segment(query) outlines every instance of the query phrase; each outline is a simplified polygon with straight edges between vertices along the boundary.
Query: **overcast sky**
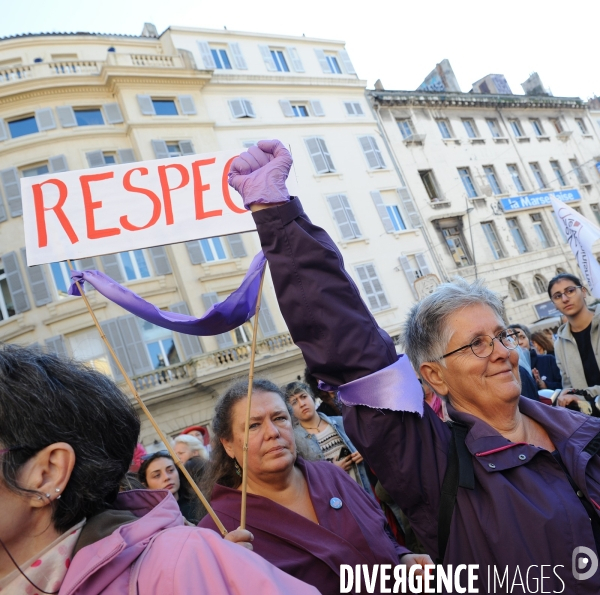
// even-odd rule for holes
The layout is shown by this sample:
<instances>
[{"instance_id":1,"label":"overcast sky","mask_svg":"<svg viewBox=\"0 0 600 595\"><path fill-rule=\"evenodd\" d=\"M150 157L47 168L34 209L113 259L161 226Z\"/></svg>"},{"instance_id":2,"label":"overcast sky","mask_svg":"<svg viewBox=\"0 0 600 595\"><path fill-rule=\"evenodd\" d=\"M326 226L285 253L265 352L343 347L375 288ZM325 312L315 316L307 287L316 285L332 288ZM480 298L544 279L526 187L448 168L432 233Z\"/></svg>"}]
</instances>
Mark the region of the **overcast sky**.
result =
<instances>
[{"instance_id":1,"label":"overcast sky","mask_svg":"<svg viewBox=\"0 0 600 595\"><path fill-rule=\"evenodd\" d=\"M471 0L403 2L398 0L384 0L363 2L342 0L299 0L284 2L257 0L108 0L94 3L83 0L5 0L0 21L0 37L26 33L76 31L129 34L139 35L145 21L153 22L161 32L171 25L259 32L344 40L359 76L367 81L370 88L379 77L387 89L414 90L435 64L445 58L449 59L463 91L469 91L473 82L490 73L504 73L514 94L523 92L520 85L534 70L539 73L544 84L557 96L578 96L586 99L600 92L599 44L600 4L597 0L573 0L563 3L534 0L504 0L500 3Z\"/></svg>"}]
</instances>

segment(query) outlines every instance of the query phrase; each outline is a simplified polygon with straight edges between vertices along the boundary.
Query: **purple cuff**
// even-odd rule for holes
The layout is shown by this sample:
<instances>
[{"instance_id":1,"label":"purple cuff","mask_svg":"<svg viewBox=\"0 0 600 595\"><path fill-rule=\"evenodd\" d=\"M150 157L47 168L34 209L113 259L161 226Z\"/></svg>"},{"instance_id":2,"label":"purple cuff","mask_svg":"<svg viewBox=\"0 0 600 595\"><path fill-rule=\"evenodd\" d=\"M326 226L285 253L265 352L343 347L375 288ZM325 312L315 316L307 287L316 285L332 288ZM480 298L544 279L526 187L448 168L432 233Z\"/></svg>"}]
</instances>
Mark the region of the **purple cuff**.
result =
<instances>
[{"instance_id":1,"label":"purple cuff","mask_svg":"<svg viewBox=\"0 0 600 595\"><path fill-rule=\"evenodd\" d=\"M369 375L343 385L339 387L339 395L342 402L347 406L365 405L371 408L398 411L413 412L423 416L423 403L424 397L422 388L407 356L401 354L396 362L387 367Z\"/></svg>"}]
</instances>

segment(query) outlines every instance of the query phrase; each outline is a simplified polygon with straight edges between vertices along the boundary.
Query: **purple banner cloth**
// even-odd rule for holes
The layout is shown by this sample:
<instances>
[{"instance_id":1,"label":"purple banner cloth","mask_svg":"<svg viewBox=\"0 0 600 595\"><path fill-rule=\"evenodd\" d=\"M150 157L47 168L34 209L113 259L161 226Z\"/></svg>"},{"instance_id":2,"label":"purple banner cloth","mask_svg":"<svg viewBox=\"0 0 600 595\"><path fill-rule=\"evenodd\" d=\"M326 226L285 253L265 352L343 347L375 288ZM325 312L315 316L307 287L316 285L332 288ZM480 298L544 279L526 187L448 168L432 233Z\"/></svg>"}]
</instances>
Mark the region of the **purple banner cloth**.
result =
<instances>
[{"instance_id":1,"label":"purple banner cloth","mask_svg":"<svg viewBox=\"0 0 600 595\"><path fill-rule=\"evenodd\" d=\"M69 295L81 296L77 281L87 282L105 297L137 316L158 326L189 335L208 336L224 333L240 326L254 315L260 286L261 275L267 262L261 251L254 258L240 286L222 302L214 305L199 319L191 316L162 310L147 301L98 270L71 271L72 284L68 291Z\"/></svg>"},{"instance_id":2,"label":"purple banner cloth","mask_svg":"<svg viewBox=\"0 0 600 595\"><path fill-rule=\"evenodd\" d=\"M364 405L376 409L384 409L417 413L422 417L424 395L421 385L406 355L400 355L396 362L376 372L340 386L338 391L341 401L348 406Z\"/></svg>"}]
</instances>

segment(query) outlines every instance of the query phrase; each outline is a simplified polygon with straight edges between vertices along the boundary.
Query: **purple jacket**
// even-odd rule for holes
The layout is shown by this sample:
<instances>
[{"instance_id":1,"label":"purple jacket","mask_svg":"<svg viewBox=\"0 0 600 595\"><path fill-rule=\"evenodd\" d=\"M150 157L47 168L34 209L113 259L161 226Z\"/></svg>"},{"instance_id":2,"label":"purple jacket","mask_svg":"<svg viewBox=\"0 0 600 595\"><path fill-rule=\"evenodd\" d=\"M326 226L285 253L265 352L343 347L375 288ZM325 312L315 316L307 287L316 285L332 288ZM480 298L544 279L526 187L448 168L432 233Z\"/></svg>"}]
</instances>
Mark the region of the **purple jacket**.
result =
<instances>
[{"instance_id":1,"label":"purple jacket","mask_svg":"<svg viewBox=\"0 0 600 595\"><path fill-rule=\"evenodd\" d=\"M138 490L119 494L114 508L131 511L140 519L123 525L106 537L78 551L71 562L68 572L59 592L60 595L170 595L267 593L271 595L290 593L301 595L318 595L318 591L279 570L254 553L224 540L216 532L185 526L176 501L168 491Z\"/></svg>"},{"instance_id":2,"label":"purple jacket","mask_svg":"<svg viewBox=\"0 0 600 595\"><path fill-rule=\"evenodd\" d=\"M353 480L345 472L328 462L308 462L300 458L296 461L307 481L310 495L319 525L264 497L248 494L247 528L254 534L254 551L279 568L297 578L315 586L325 595L340 593L340 565L375 564L399 564L399 557L410 551L394 542L385 530L385 518L373 499ZM211 504L227 529L232 530L240 525L241 491L217 485L212 493ZM206 516L199 525L217 531L211 517ZM331 504L332 497L341 500L341 508L334 508Z\"/></svg>"},{"instance_id":3,"label":"purple jacket","mask_svg":"<svg viewBox=\"0 0 600 595\"><path fill-rule=\"evenodd\" d=\"M518 575L535 566L529 575L544 573L544 590L580 594L600 593L600 571L587 581L576 581L571 570L572 551L580 545L596 551L589 517L558 463L550 453L527 444L512 444L480 419L449 409L449 416L470 426L465 444L473 456L476 483L475 490L459 489L444 564L479 564L479 592L495 592L487 580L488 566L493 577L493 565L502 576L506 568L514 593L531 592L520 589ZM313 375L330 384L339 385L367 376L396 363L397 357L392 340L378 325L362 300L356 286L343 267L343 260L331 237L310 222L296 198L287 204L253 213L271 271L282 314ZM389 493L409 517L411 524L432 558L437 558L437 532L441 485L446 471L450 429L426 406L423 415L408 412L410 397L400 411L382 410L364 406L344 407L344 423L348 434ZM600 420L521 398L519 409L545 427L579 489L600 509L600 457L587 454L583 449L600 433ZM378 394L366 394L365 398L376 399Z\"/></svg>"}]
</instances>

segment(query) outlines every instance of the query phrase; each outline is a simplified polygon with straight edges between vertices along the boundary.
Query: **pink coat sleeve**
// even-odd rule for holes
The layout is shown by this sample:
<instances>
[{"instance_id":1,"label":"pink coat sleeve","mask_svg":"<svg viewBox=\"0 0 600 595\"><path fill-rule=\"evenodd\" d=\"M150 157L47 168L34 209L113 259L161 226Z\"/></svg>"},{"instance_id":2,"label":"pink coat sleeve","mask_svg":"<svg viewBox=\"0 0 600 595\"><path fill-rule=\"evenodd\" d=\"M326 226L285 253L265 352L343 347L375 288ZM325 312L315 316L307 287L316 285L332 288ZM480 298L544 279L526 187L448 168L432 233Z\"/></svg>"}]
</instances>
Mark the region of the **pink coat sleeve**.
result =
<instances>
[{"instance_id":1,"label":"pink coat sleeve","mask_svg":"<svg viewBox=\"0 0 600 595\"><path fill-rule=\"evenodd\" d=\"M139 568L138 583L138 592L147 595L188 595L194 593L206 593L212 595L247 595L253 593L264 595L319 595L318 591L313 587L283 572L258 555L240 546L224 540L214 531L196 528L180 527L163 532L155 540Z\"/></svg>"}]
</instances>

